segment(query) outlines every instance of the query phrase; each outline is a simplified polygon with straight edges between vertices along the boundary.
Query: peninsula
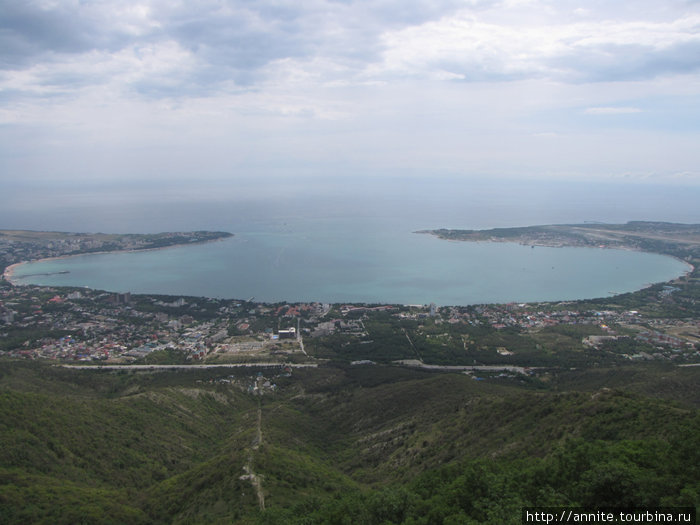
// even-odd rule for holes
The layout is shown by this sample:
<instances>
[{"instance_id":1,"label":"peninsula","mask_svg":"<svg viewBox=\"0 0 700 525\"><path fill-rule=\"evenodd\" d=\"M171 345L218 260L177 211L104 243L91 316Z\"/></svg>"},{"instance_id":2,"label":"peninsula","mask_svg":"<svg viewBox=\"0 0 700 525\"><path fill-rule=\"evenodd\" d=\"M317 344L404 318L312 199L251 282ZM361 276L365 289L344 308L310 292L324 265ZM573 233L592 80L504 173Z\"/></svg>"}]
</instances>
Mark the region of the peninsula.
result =
<instances>
[{"instance_id":1,"label":"peninsula","mask_svg":"<svg viewBox=\"0 0 700 525\"><path fill-rule=\"evenodd\" d=\"M19 263L49 258L62 257L101 252L148 250L207 242L233 237L232 233L217 231L167 232L151 234L122 234L57 232L22 230L0 230L0 271L4 272L5 278L9 280L12 274L12 268Z\"/></svg>"},{"instance_id":2,"label":"peninsula","mask_svg":"<svg viewBox=\"0 0 700 525\"><path fill-rule=\"evenodd\" d=\"M526 245L554 247L571 246L628 249L671 255L683 259L687 262L694 258L700 257L700 224L684 224L664 222L640 221L631 221L623 224L590 223L578 224L548 225L480 230L446 229L424 230L416 232L434 235L442 239L461 241L515 242Z\"/></svg>"}]
</instances>

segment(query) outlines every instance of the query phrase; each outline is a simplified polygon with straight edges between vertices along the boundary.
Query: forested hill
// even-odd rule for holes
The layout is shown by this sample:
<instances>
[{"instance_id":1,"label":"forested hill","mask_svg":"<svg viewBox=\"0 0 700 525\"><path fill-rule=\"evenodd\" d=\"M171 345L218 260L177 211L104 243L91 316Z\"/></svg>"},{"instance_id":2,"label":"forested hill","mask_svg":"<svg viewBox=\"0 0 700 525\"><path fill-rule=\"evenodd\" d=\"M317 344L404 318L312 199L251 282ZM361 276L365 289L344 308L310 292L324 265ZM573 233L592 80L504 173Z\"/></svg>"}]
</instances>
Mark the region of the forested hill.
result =
<instances>
[{"instance_id":1,"label":"forested hill","mask_svg":"<svg viewBox=\"0 0 700 525\"><path fill-rule=\"evenodd\" d=\"M339 523L392 524L473 523L518 524L523 505L622 506L694 506L700 502L700 416L697 396L698 368L648 364L606 369L552 372L545 380L524 382L516 377L494 377L479 381L463 374L444 374L393 367L334 365L285 373L251 369L235 371L197 368L167 372L71 370L33 362L0 363L0 507L4 523L175 523L314 524ZM275 384L261 395L249 387L264 381Z\"/></svg>"}]
</instances>

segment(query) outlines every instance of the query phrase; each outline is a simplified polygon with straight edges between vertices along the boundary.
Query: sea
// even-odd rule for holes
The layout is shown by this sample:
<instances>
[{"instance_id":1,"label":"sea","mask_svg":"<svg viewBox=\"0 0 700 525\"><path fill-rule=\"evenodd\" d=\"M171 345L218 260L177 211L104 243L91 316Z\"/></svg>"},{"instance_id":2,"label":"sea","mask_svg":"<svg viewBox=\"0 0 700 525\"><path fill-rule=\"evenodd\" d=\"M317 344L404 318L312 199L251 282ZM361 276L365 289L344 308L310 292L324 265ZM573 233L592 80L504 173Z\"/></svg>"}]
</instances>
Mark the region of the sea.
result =
<instances>
[{"instance_id":1,"label":"sea","mask_svg":"<svg viewBox=\"0 0 700 525\"><path fill-rule=\"evenodd\" d=\"M516 243L466 242L447 241L415 231L440 228L474 229L550 224L652 220L698 223L695 206L697 195L682 188L603 184L514 181L510 184L456 180L390 179L381 182L353 179L342 185L311 179L295 185L287 181L276 186L227 186L216 192L129 193L126 189L72 200L69 206L46 199L52 225L44 225L28 212L22 225L22 209L0 211L0 227L122 233L197 230L229 230L235 237L216 242L141 252L96 254L25 264L14 272L18 283L86 287L108 291L210 297L269 302L298 302L465 305L472 304L571 300L611 296L677 277L688 270L686 263L667 256L622 250L568 247L556 248L524 246Z\"/></svg>"}]
</instances>

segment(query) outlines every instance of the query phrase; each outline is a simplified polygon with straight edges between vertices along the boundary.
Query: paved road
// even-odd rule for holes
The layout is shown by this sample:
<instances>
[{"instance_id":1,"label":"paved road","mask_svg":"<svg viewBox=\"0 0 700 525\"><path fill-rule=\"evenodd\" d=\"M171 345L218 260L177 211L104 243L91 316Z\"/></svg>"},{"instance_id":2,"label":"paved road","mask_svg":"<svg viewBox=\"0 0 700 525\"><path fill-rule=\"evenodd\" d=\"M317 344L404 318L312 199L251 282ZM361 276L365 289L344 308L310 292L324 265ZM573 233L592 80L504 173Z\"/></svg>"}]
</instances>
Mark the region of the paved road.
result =
<instances>
[{"instance_id":1,"label":"paved road","mask_svg":"<svg viewBox=\"0 0 700 525\"><path fill-rule=\"evenodd\" d=\"M222 368L259 367L266 367L271 368L280 367L301 368L318 368L318 363L280 363L258 362L249 362L247 363L213 364L189 365L80 365L66 364L56 365L67 368L79 370L140 370L148 370L187 369L194 370L199 369Z\"/></svg>"}]
</instances>

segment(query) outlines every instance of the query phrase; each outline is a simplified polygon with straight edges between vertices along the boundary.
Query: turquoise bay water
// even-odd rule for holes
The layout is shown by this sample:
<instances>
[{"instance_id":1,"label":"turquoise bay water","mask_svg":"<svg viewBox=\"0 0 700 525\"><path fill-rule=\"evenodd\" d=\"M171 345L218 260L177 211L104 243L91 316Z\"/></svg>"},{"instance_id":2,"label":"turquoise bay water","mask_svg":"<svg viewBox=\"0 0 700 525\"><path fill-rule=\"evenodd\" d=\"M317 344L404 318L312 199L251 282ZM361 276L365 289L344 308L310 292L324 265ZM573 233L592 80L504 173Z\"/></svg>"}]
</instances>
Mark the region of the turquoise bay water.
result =
<instances>
[{"instance_id":1,"label":"turquoise bay water","mask_svg":"<svg viewBox=\"0 0 700 525\"><path fill-rule=\"evenodd\" d=\"M503 302L527 302L592 298L639 289L651 283L669 280L688 270L682 262L666 256L628 251L575 248L533 248L510 243L473 243L444 241L429 235L411 233L418 225L402 220L389 221L363 220L346 217L329 220L299 219L252 225L234 232L236 237L219 242L147 252L99 254L22 265L15 273L18 282L46 285L84 286L112 291L248 299L267 302L285 301L358 302L457 305ZM70 272L56 275L34 275L60 271Z\"/></svg>"}]
</instances>

